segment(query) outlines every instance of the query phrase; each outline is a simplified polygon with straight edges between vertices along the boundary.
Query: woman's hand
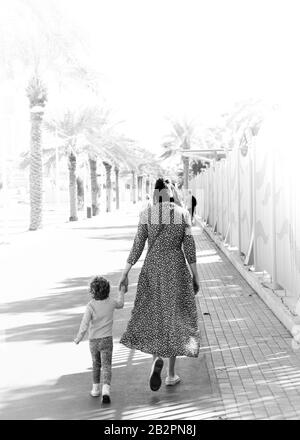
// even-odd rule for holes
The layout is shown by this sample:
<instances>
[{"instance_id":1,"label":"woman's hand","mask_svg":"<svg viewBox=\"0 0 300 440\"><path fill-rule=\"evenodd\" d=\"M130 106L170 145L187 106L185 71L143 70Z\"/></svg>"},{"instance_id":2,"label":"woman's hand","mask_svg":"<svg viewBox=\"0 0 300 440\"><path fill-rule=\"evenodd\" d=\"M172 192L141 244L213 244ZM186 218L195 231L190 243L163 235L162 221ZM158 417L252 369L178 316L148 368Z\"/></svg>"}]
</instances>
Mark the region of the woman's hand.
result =
<instances>
[{"instance_id":1,"label":"woman's hand","mask_svg":"<svg viewBox=\"0 0 300 440\"><path fill-rule=\"evenodd\" d=\"M122 274L121 278L119 282L119 290L121 290L122 285L125 289L124 293L126 293L128 290L128 283L129 285L128 278L128 274L132 266L131 264L127 262L124 270Z\"/></svg>"},{"instance_id":2,"label":"woman's hand","mask_svg":"<svg viewBox=\"0 0 300 440\"><path fill-rule=\"evenodd\" d=\"M200 288L199 276L198 274L196 262L194 263L190 263L190 266L192 277L193 286L195 295L199 292Z\"/></svg>"},{"instance_id":3,"label":"woman's hand","mask_svg":"<svg viewBox=\"0 0 300 440\"><path fill-rule=\"evenodd\" d=\"M193 285L195 296L199 291L200 289L200 285L198 275L193 275Z\"/></svg>"},{"instance_id":4,"label":"woman's hand","mask_svg":"<svg viewBox=\"0 0 300 440\"><path fill-rule=\"evenodd\" d=\"M128 286L129 282L128 279L128 275L127 273L123 273L119 282L119 289L120 291L123 286L125 288L125 292L124 292L125 294L128 290Z\"/></svg>"}]
</instances>

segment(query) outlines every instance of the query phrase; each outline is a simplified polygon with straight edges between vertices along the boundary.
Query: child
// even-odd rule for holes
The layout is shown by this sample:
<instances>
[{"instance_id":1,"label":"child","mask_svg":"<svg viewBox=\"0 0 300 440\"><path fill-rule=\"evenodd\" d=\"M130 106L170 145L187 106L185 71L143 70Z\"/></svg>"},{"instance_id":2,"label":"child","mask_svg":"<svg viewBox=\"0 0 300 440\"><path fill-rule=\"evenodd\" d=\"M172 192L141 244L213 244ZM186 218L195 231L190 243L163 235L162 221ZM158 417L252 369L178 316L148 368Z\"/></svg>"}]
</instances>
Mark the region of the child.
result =
<instances>
[{"instance_id":1,"label":"child","mask_svg":"<svg viewBox=\"0 0 300 440\"><path fill-rule=\"evenodd\" d=\"M114 309L119 309L124 307L124 298L125 288L123 287L119 294L118 299L114 300L109 297L110 289L110 284L105 278L96 276L90 283L90 292L93 299L88 303L81 323L79 331L74 341L77 345L82 340L89 326L89 342L93 365L93 386L90 394L94 397L100 396L100 373L101 367L103 374L102 403L110 403L110 395L111 373L113 342L112 333Z\"/></svg>"}]
</instances>

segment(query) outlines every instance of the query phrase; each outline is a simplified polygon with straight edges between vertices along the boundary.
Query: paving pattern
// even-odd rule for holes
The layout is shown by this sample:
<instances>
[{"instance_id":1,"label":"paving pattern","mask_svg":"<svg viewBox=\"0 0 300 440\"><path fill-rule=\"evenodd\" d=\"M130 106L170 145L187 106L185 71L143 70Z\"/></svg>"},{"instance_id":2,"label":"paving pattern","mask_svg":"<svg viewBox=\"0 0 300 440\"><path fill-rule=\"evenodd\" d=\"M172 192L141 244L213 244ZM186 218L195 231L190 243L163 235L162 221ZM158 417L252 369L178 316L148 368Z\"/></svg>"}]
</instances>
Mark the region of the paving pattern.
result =
<instances>
[{"instance_id":1,"label":"paving pattern","mask_svg":"<svg viewBox=\"0 0 300 440\"><path fill-rule=\"evenodd\" d=\"M292 350L291 341L291 335L265 304L245 281L239 273L204 232L197 230L195 236L198 252L198 266L201 282L201 293L198 295L204 323L203 328L206 334L207 342L207 357L211 356L210 367L211 380L217 380L220 396L217 411L222 418L231 419L300 419L300 352Z\"/></svg>"},{"instance_id":2,"label":"paving pattern","mask_svg":"<svg viewBox=\"0 0 300 440\"><path fill-rule=\"evenodd\" d=\"M8 246L0 249L0 262L5 271L1 274L0 283L2 294L0 329L1 376L0 381L0 419L76 419L135 420L268 419L300 419L300 351L293 351L290 334L205 233L200 228L194 227L201 287L197 300L202 344L199 358L178 358L177 371L182 380L176 387L162 387L157 393L150 392L148 382L152 357L118 344L125 328L134 302L136 286L143 256L130 273L130 287L124 309L115 313L112 400L110 407L104 407L99 400L89 396L91 381L91 362L87 341L76 347L71 341L79 325L84 307L88 300L87 284L92 274L100 273L111 281L113 295L117 294L117 285L136 230L137 212L118 215L113 214L71 224L64 224L54 229L21 235ZM167 373L164 367L163 381Z\"/></svg>"}]
</instances>

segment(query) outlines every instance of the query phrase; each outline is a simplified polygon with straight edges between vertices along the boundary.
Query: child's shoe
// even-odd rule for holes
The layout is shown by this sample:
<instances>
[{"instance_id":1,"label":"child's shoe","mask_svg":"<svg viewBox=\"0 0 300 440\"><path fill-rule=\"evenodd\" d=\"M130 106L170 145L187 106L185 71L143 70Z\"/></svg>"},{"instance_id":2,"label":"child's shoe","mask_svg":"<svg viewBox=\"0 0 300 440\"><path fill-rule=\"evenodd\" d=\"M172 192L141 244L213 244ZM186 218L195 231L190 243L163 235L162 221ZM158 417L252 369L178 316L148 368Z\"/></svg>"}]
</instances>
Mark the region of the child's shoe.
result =
<instances>
[{"instance_id":1,"label":"child's shoe","mask_svg":"<svg viewBox=\"0 0 300 440\"><path fill-rule=\"evenodd\" d=\"M104 384L102 388L102 403L109 403L111 402L110 397L110 385L106 384Z\"/></svg>"},{"instance_id":2,"label":"child's shoe","mask_svg":"<svg viewBox=\"0 0 300 440\"><path fill-rule=\"evenodd\" d=\"M100 384L93 384L93 385L92 389L90 393L92 397L99 397L100 395Z\"/></svg>"}]
</instances>

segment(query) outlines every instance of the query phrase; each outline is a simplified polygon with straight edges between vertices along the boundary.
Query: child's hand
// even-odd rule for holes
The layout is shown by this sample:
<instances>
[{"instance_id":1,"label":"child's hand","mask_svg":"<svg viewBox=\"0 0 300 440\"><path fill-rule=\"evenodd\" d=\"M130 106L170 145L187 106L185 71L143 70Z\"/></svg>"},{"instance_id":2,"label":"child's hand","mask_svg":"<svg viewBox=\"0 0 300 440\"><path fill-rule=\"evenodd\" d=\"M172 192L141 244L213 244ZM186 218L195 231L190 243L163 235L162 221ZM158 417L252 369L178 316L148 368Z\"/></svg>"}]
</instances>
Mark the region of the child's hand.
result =
<instances>
[{"instance_id":1,"label":"child's hand","mask_svg":"<svg viewBox=\"0 0 300 440\"><path fill-rule=\"evenodd\" d=\"M75 338L73 342L77 345L78 345L80 341L76 338Z\"/></svg>"}]
</instances>

